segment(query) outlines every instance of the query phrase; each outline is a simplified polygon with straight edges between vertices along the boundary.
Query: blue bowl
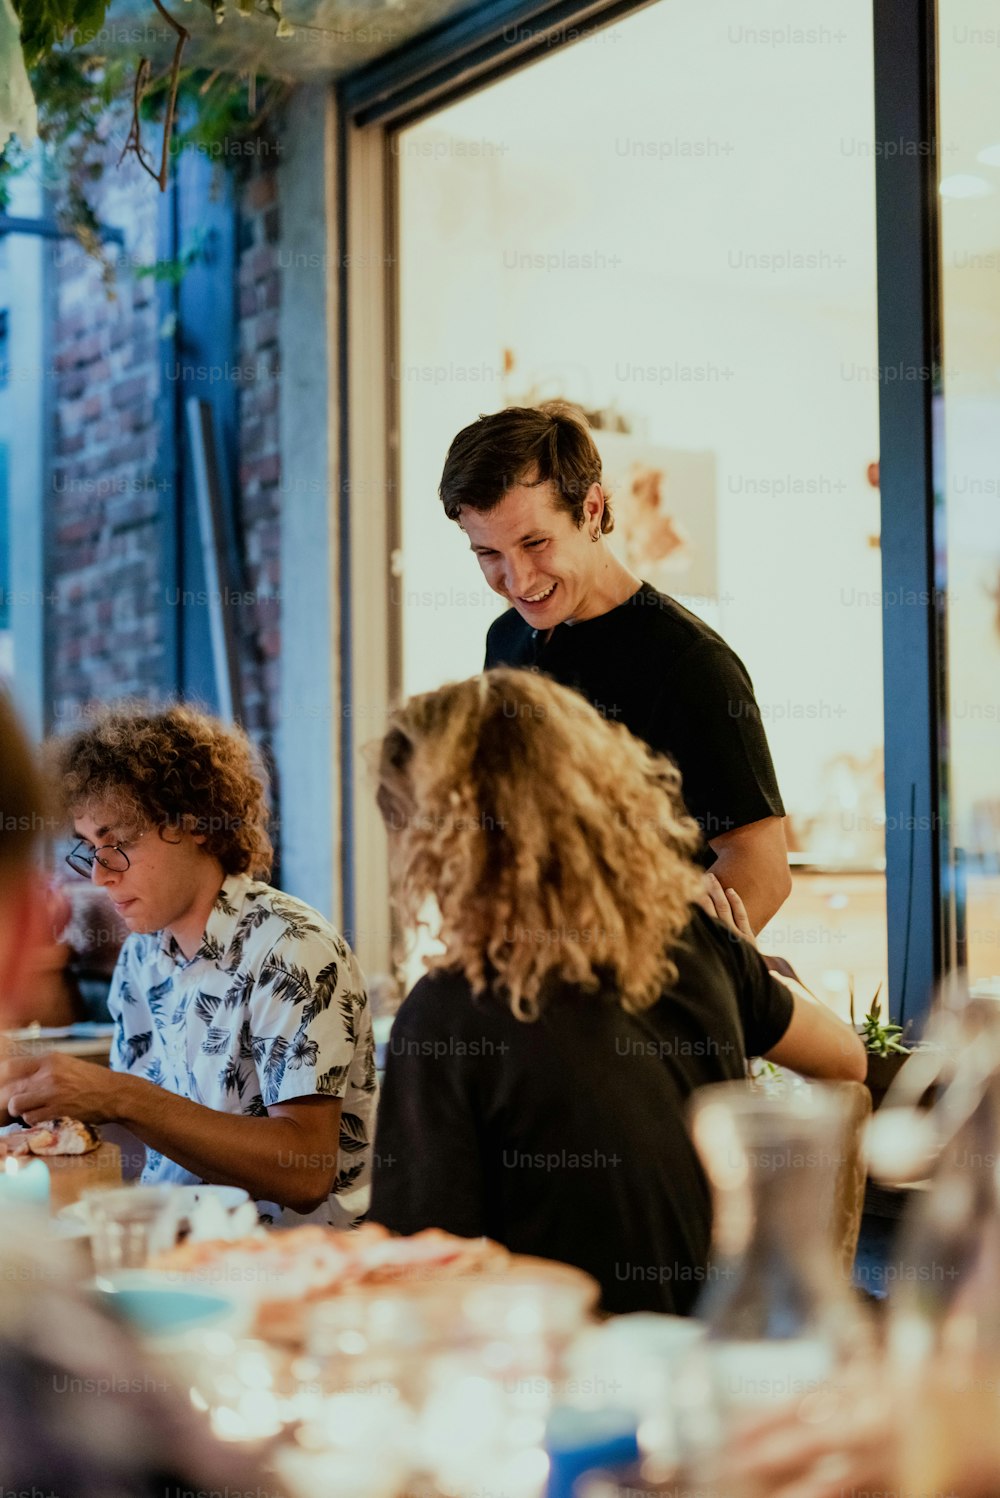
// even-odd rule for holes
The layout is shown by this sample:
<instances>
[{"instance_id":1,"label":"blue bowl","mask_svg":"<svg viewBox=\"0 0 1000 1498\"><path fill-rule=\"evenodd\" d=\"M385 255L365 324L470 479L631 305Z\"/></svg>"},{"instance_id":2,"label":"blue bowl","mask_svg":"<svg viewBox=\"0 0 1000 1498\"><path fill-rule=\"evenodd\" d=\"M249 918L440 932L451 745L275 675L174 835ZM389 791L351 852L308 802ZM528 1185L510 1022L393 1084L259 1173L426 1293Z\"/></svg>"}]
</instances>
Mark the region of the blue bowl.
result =
<instances>
[{"instance_id":1,"label":"blue bowl","mask_svg":"<svg viewBox=\"0 0 1000 1498\"><path fill-rule=\"evenodd\" d=\"M143 1336L157 1338L179 1335L195 1329L225 1326L228 1330L234 1321L243 1321L240 1307L232 1300L215 1292L157 1281L154 1276L140 1271L126 1272L99 1280L94 1286L99 1302L113 1314L128 1322Z\"/></svg>"}]
</instances>

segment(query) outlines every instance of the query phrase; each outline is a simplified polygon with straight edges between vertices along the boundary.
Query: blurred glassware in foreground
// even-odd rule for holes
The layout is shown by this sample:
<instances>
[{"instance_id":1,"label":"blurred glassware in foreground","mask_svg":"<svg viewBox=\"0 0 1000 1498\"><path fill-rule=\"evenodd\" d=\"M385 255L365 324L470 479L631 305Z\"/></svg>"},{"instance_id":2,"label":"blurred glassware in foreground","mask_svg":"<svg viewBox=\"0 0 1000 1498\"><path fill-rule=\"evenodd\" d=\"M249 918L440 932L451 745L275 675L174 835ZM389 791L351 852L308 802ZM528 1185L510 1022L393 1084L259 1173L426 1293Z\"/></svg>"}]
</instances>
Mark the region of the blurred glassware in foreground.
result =
<instances>
[{"instance_id":1,"label":"blurred glassware in foreground","mask_svg":"<svg viewBox=\"0 0 1000 1498\"><path fill-rule=\"evenodd\" d=\"M308 1308L305 1351L281 1350L212 1331L192 1336L182 1357L193 1405L207 1415L215 1435L241 1444L257 1441L291 1489L307 1498L320 1490L329 1498L385 1498L414 1487L452 1498L475 1498L489 1488L510 1498L542 1498L549 1466L545 1447L547 1424L561 1390L566 1348L585 1324L597 1290L578 1270L553 1275L547 1265L534 1275L531 1269L438 1282L401 1282L345 1292Z\"/></svg>"},{"instance_id":2,"label":"blurred glassware in foreground","mask_svg":"<svg viewBox=\"0 0 1000 1498\"><path fill-rule=\"evenodd\" d=\"M968 989L960 974L942 983L921 1045L891 1088L869 1132L868 1153L871 1174L892 1183L923 1181L928 1189L914 1192L900 1230L897 1286L891 1298L888 1337L889 1376L906 1416L908 1439L900 1444L902 1492L978 1491L977 1483L991 1471L989 1491L994 1491L1000 1456L996 1412L1000 1373L1000 995L988 987ZM932 1106L920 1108L930 1094Z\"/></svg>"},{"instance_id":3,"label":"blurred glassware in foreground","mask_svg":"<svg viewBox=\"0 0 1000 1498\"><path fill-rule=\"evenodd\" d=\"M84 1198L91 1234L91 1243L95 1273L102 1278L126 1269L145 1268L156 1255L167 1251L177 1243L183 1211L176 1192L171 1186L128 1186L86 1192Z\"/></svg>"},{"instance_id":4,"label":"blurred glassware in foreground","mask_svg":"<svg viewBox=\"0 0 1000 1498\"><path fill-rule=\"evenodd\" d=\"M48 1169L42 1160L7 1157L0 1170L0 1206L6 1211L11 1208L25 1208L40 1213L48 1213L50 1204L50 1179Z\"/></svg>"},{"instance_id":5,"label":"blurred glassware in foreground","mask_svg":"<svg viewBox=\"0 0 1000 1498\"><path fill-rule=\"evenodd\" d=\"M867 1131L866 1152L870 1174L892 1185L926 1179L944 1150L977 1108L987 1082L1000 1065L1000 993L987 984L969 989L960 974L952 974L942 982L921 1041L888 1090L878 1115L872 1119ZM919 1106L929 1098L933 1101L929 1108Z\"/></svg>"},{"instance_id":6,"label":"blurred glassware in foreground","mask_svg":"<svg viewBox=\"0 0 1000 1498\"><path fill-rule=\"evenodd\" d=\"M561 1391L564 1403L584 1412L596 1410L622 1410L634 1420L641 1452L652 1459L656 1469L674 1470L681 1456L681 1435L675 1420L676 1387L686 1373L692 1350L704 1337L704 1327L694 1318L647 1313L617 1316L584 1331L569 1348L566 1358L566 1374Z\"/></svg>"},{"instance_id":7,"label":"blurred glassware in foreground","mask_svg":"<svg viewBox=\"0 0 1000 1498\"><path fill-rule=\"evenodd\" d=\"M732 1430L766 1409L831 1400L836 1386L871 1349L869 1330L837 1256L842 1236L840 1186L848 1161L848 1135L853 1099L849 1088L816 1084L772 1096L744 1083L726 1083L697 1092L692 1107L692 1133L712 1188L714 1213L711 1266L698 1310L707 1335L690 1359L690 1377L678 1385L678 1425L689 1448L683 1455L697 1482L711 1489L720 1476L722 1454Z\"/></svg>"}]
</instances>

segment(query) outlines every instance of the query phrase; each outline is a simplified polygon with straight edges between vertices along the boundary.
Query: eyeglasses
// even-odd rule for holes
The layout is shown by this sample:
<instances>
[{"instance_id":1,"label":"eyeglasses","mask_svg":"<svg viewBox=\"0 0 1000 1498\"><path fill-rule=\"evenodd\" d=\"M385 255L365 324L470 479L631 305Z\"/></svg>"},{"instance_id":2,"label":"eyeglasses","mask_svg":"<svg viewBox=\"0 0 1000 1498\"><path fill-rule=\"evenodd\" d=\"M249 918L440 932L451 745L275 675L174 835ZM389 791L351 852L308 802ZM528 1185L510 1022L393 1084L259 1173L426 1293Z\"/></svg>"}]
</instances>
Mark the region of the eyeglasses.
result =
<instances>
[{"instance_id":1,"label":"eyeglasses","mask_svg":"<svg viewBox=\"0 0 1000 1498\"><path fill-rule=\"evenodd\" d=\"M95 861L108 871L115 872L125 872L130 866L130 860L121 843L114 845L102 845L94 850L81 840L66 857L66 861L75 872L86 878L91 877ZM129 840L129 846L139 841L146 833L142 832L134 839Z\"/></svg>"}]
</instances>

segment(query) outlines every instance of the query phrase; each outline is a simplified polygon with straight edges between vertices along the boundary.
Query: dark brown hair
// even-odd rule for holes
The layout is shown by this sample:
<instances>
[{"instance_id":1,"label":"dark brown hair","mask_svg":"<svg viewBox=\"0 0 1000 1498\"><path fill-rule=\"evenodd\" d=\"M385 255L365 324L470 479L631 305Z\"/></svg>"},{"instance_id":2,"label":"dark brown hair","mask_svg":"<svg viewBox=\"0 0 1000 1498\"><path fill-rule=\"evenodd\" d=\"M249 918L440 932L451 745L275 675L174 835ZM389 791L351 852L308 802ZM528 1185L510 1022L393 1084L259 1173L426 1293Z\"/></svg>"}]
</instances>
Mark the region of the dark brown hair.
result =
<instances>
[{"instance_id":1,"label":"dark brown hair","mask_svg":"<svg viewBox=\"0 0 1000 1498\"><path fill-rule=\"evenodd\" d=\"M26 737L7 694L0 689L0 875L5 875L28 863L38 835L47 826L45 800L42 781Z\"/></svg>"},{"instance_id":2,"label":"dark brown hair","mask_svg":"<svg viewBox=\"0 0 1000 1498\"><path fill-rule=\"evenodd\" d=\"M66 820L85 805L99 803L114 807L126 829L138 831L145 826L177 828L204 835L204 850L218 858L226 874L244 873L267 878L274 854L267 831L266 774L258 753L245 733L191 707L128 703L92 709L82 727L45 745L52 786Z\"/></svg>"},{"instance_id":3,"label":"dark brown hair","mask_svg":"<svg viewBox=\"0 0 1000 1498\"><path fill-rule=\"evenodd\" d=\"M551 481L556 488L558 505L570 514L579 528L584 522L584 501L591 487L602 480L601 457L582 411L565 401L549 401L536 408L511 407L491 415L482 415L454 438L447 455L438 492L448 518L458 520L463 506L482 512L493 511L510 489L521 484L540 485ZM614 519L607 495L600 527L605 534L613 529Z\"/></svg>"}]
</instances>

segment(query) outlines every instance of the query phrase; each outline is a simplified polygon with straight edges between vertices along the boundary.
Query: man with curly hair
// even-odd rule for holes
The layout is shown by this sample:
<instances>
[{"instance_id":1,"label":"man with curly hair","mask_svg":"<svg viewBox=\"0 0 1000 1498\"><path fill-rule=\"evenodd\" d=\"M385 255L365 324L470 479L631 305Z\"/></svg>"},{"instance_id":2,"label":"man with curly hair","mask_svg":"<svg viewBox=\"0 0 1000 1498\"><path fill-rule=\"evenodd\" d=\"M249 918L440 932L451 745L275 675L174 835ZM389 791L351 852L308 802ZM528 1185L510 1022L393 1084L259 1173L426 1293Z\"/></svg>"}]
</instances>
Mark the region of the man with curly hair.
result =
<instances>
[{"instance_id":1,"label":"man with curly hair","mask_svg":"<svg viewBox=\"0 0 1000 1498\"><path fill-rule=\"evenodd\" d=\"M72 1260L64 1260L61 1244L43 1239L34 1213L4 1207L0 1261L0 1492L78 1498L162 1498L168 1495L227 1491L279 1496L272 1476L266 1478L249 1455L218 1441L195 1415L181 1387L170 1388L161 1370L149 1366L140 1344L119 1319L107 1316L77 1289ZM36 848L52 825L35 759L5 689L0 685L0 1027L19 1025L35 1017L29 991L33 957L51 941L47 900L33 867Z\"/></svg>"},{"instance_id":2,"label":"man with curly hair","mask_svg":"<svg viewBox=\"0 0 1000 1498\"><path fill-rule=\"evenodd\" d=\"M82 728L49 744L52 781L78 840L67 862L104 889L129 931L115 971L108 1003L116 1023L111 1070L59 1053L0 1064L0 1108L31 1123L58 1115L123 1124L147 1146L144 1183L212 1182L244 1187L272 1222L291 1212L347 1227L367 1209L371 1146L377 1091L370 1010L358 962L336 930L316 910L262 882L272 866L263 769L247 735L185 705L160 708L137 705L98 710Z\"/></svg>"}]
</instances>

